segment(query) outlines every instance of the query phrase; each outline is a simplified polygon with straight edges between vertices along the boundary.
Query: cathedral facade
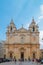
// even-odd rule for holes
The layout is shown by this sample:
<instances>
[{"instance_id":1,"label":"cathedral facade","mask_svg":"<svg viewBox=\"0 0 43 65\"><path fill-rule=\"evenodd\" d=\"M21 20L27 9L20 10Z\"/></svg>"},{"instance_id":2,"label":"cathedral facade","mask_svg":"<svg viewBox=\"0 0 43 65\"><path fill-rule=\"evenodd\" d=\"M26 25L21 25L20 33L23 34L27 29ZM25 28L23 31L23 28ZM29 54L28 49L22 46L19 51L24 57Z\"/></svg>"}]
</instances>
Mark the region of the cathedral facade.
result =
<instances>
[{"instance_id":1,"label":"cathedral facade","mask_svg":"<svg viewBox=\"0 0 43 65\"><path fill-rule=\"evenodd\" d=\"M11 22L9 26L7 28L6 36L6 40L4 46L5 44L5 53L4 53L6 56L6 58L14 58L14 56L17 60L20 59L30 59L28 58L32 59L35 58L39 59L40 57L40 50L39 37L39 32L38 28L39 28L35 21L34 20L33 18L32 21L28 29L28 30L23 27L23 24L22 27L19 29L17 29L12 19Z\"/></svg>"}]
</instances>

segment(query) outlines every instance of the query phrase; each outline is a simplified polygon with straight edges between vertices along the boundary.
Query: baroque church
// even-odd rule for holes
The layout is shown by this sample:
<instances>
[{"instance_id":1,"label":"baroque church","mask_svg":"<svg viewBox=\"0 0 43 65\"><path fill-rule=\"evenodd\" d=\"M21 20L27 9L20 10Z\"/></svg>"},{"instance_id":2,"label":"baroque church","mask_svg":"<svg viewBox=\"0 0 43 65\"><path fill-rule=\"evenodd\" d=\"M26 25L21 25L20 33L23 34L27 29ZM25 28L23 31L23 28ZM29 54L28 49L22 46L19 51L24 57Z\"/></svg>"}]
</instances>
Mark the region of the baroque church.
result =
<instances>
[{"instance_id":1,"label":"baroque church","mask_svg":"<svg viewBox=\"0 0 43 65\"><path fill-rule=\"evenodd\" d=\"M39 59L40 57L40 50L39 37L39 32L38 28L39 28L34 19L32 19L32 21L30 25L29 26L28 30L23 27L23 26L19 29L17 29L12 19L9 25L7 28L6 35L6 41L4 43L5 53L4 53L6 56L6 58L10 58L13 59L15 57L17 60L22 59L27 59L27 61L29 57L31 59L35 58Z\"/></svg>"}]
</instances>

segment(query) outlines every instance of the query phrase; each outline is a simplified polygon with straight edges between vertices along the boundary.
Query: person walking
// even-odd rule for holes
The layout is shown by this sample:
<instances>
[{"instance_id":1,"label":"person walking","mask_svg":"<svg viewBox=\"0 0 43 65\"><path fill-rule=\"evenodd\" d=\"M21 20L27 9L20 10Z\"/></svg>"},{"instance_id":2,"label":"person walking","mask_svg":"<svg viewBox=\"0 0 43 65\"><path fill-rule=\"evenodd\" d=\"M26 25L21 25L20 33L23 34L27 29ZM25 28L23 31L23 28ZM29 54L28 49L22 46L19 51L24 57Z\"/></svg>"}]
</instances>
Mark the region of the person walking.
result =
<instances>
[{"instance_id":1,"label":"person walking","mask_svg":"<svg viewBox=\"0 0 43 65\"><path fill-rule=\"evenodd\" d=\"M14 55L14 61L16 65L16 59Z\"/></svg>"}]
</instances>

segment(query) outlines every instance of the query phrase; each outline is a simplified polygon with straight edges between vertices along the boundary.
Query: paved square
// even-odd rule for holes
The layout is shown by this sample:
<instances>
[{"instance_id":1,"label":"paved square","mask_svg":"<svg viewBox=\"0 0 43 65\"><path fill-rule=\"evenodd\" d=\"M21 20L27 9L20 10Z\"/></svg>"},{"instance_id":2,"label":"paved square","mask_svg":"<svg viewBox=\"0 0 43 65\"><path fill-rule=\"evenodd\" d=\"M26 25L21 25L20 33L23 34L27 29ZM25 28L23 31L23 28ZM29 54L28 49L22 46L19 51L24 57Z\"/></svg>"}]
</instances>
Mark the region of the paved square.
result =
<instances>
[{"instance_id":1,"label":"paved square","mask_svg":"<svg viewBox=\"0 0 43 65\"><path fill-rule=\"evenodd\" d=\"M13 62L7 62L3 63L0 63L0 65L43 65L43 64L38 63L34 62L15 62L17 63Z\"/></svg>"}]
</instances>

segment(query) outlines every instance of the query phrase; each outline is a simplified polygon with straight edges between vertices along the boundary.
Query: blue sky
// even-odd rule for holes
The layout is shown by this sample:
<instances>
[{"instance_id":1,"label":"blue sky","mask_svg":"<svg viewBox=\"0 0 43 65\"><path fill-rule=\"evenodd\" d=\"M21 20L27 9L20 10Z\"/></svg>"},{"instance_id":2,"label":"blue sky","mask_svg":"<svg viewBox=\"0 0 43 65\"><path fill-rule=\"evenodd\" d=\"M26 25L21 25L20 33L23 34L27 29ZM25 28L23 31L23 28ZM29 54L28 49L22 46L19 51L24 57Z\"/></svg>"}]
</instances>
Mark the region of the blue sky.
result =
<instances>
[{"instance_id":1,"label":"blue sky","mask_svg":"<svg viewBox=\"0 0 43 65\"><path fill-rule=\"evenodd\" d=\"M5 35L6 31L6 28L9 24L12 18L14 20L14 24L15 23L17 28L20 28L22 24L23 24L25 28L28 28L28 26L31 22L33 16L36 22L37 24L38 22L39 28L39 29L41 33L40 35L42 36L43 32L43 0L0 0L0 41L3 40L7 39L6 38L6 33Z\"/></svg>"}]
</instances>

